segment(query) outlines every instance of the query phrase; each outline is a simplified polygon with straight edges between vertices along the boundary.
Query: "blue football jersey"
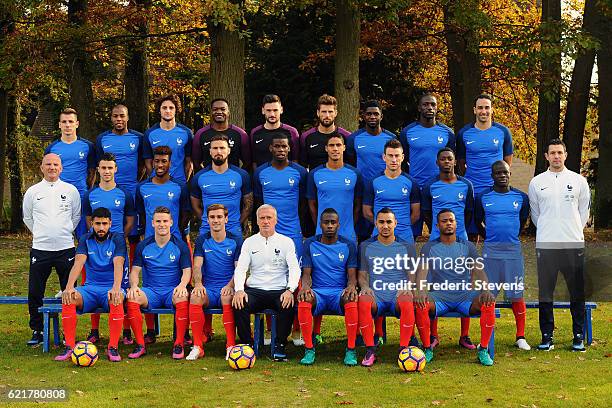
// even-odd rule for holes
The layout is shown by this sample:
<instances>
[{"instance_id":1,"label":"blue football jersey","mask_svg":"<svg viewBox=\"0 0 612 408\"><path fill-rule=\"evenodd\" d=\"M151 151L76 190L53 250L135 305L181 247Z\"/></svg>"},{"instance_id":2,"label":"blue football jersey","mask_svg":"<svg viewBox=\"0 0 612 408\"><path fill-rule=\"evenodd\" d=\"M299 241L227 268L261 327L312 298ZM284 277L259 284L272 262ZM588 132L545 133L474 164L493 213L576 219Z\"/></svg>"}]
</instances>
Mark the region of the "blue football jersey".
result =
<instances>
[{"instance_id":1,"label":"blue football jersey","mask_svg":"<svg viewBox=\"0 0 612 408\"><path fill-rule=\"evenodd\" d=\"M180 283L183 269L191 268L191 258L189 249L186 243L179 238L172 236L167 244L160 248L156 242L154 235L142 241L137 245L133 262L133 266L137 266L142 268L142 287L155 288L171 288L175 287Z\"/></svg>"},{"instance_id":2,"label":"blue football jersey","mask_svg":"<svg viewBox=\"0 0 612 408\"><path fill-rule=\"evenodd\" d=\"M145 232L145 238L150 237L154 235L154 229L152 225L153 216L155 209L159 206L169 207L173 221L171 229L172 234L180 240L182 236L180 229L180 216L183 211L191 212L191 207L188 190L185 185L172 179L161 185L153 183L152 177L138 184L136 192L136 209L139 214L144 214Z\"/></svg>"},{"instance_id":3,"label":"blue football jersey","mask_svg":"<svg viewBox=\"0 0 612 408\"><path fill-rule=\"evenodd\" d=\"M225 239L220 242L215 241L209 233L198 236L195 243L194 250L194 257L203 257L202 274L202 283L207 288L221 288L229 283L233 276L236 263L240 254L242 237L227 234Z\"/></svg>"},{"instance_id":4,"label":"blue football jersey","mask_svg":"<svg viewBox=\"0 0 612 408\"><path fill-rule=\"evenodd\" d=\"M325 244L321 242L321 235L317 235L307 239L304 244L304 251L302 261L302 268L311 268L312 280L312 289L329 288L345 288L347 284L347 270L350 268L358 268L358 263L355 243L340 235L334 244Z\"/></svg>"},{"instance_id":5,"label":"blue football jersey","mask_svg":"<svg viewBox=\"0 0 612 408\"><path fill-rule=\"evenodd\" d=\"M119 234L124 234L124 229L125 217L136 215L134 200L128 191L118 186L112 189L107 191L101 188L97 185L86 193L82 202L83 216L91 216L94 210L101 207L106 208L111 212L111 226L110 231Z\"/></svg>"},{"instance_id":6,"label":"blue football jersey","mask_svg":"<svg viewBox=\"0 0 612 408\"><path fill-rule=\"evenodd\" d=\"M103 242L98 242L95 237L95 232L84 234L80 239L75 253L88 256L85 265L87 272L86 285L92 285L105 287L114 285L114 266L113 261L115 257L123 257L127 262L126 246L124 236L120 234L109 232L108 236Z\"/></svg>"},{"instance_id":7,"label":"blue football jersey","mask_svg":"<svg viewBox=\"0 0 612 408\"><path fill-rule=\"evenodd\" d=\"M153 159L153 150L159 146L168 146L172 151L170 172L170 176L181 183L186 183L186 177L184 169L185 160L190 160L192 148L193 134L191 130L182 124L177 124L172 130L165 130L160 127L158 123L145 132L143 140L143 159Z\"/></svg>"},{"instance_id":8,"label":"blue football jersey","mask_svg":"<svg viewBox=\"0 0 612 408\"><path fill-rule=\"evenodd\" d=\"M138 171L139 161L142 157L143 143L143 135L136 131L130 129L125 135L118 135L109 130L99 135L96 140L97 163L102 158L103 153L111 153L115 155L117 166L117 172L115 175L115 181L121 187L126 189L133 196L135 192L138 181Z\"/></svg>"},{"instance_id":9,"label":"blue football jersey","mask_svg":"<svg viewBox=\"0 0 612 408\"><path fill-rule=\"evenodd\" d=\"M93 144L88 140L78 137L73 143L66 143L58 139L51 143L45 150L44 154L53 153L58 155L61 160L63 169L60 178L64 181L75 186L82 196L87 190L87 178L89 169L96 169L96 156Z\"/></svg>"},{"instance_id":10,"label":"blue football jersey","mask_svg":"<svg viewBox=\"0 0 612 408\"><path fill-rule=\"evenodd\" d=\"M384 130L378 135L372 135L362 128L353 133L347 140L347 151L354 151L356 159L356 167L361 173L364 183L369 181L386 169L386 165L382 158L384 150L384 145L391 139L396 138L396 135L389 131Z\"/></svg>"}]
</instances>

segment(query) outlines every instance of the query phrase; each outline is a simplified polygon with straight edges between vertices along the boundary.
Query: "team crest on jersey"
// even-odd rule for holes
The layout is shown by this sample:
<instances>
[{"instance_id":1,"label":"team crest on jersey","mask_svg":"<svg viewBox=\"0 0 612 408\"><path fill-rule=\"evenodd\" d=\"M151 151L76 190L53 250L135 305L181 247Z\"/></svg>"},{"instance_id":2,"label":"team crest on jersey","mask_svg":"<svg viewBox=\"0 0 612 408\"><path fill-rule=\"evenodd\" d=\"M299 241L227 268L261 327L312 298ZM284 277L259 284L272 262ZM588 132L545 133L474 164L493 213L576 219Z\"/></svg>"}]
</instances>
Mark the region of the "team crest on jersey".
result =
<instances>
[{"instance_id":1,"label":"team crest on jersey","mask_svg":"<svg viewBox=\"0 0 612 408\"><path fill-rule=\"evenodd\" d=\"M64 201L68 198L67 197L66 195L60 195L62 201Z\"/></svg>"},{"instance_id":2,"label":"team crest on jersey","mask_svg":"<svg viewBox=\"0 0 612 408\"><path fill-rule=\"evenodd\" d=\"M463 193L459 192L457 198L458 196L458 200L462 201L464 198L464 197Z\"/></svg>"},{"instance_id":3,"label":"team crest on jersey","mask_svg":"<svg viewBox=\"0 0 612 408\"><path fill-rule=\"evenodd\" d=\"M120 207L121 203L122 202L118 199L115 199L114 202L116 207Z\"/></svg>"},{"instance_id":4,"label":"team crest on jersey","mask_svg":"<svg viewBox=\"0 0 612 408\"><path fill-rule=\"evenodd\" d=\"M236 182L232 180L229 183L231 189L235 189L236 187Z\"/></svg>"},{"instance_id":5,"label":"team crest on jersey","mask_svg":"<svg viewBox=\"0 0 612 408\"><path fill-rule=\"evenodd\" d=\"M493 144L496 146L498 146L499 142L500 141L496 138L493 139Z\"/></svg>"},{"instance_id":6,"label":"team crest on jersey","mask_svg":"<svg viewBox=\"0 0 612 408\"><path fill-rule=\"evenodd\" d=\"M32 264L36 263L37 260L36 257L32 257L31 260L31 262Z\"/></svg>"},{"instance_id":7,"label":"team crest on jersey","mask_svg":"<svg viewBox=\"0 0 612 408\"><path fill-rule=\"evenodd\" d=\"M79 151L79 157L82 161L85 157L85 153L81 151L80 153Z\"/></svg>"},{"instance_id":8,"label":"team crest on jersey","mask_svg":"<svg viewBox=\"0 0 612 408\"><path fill-rule=\"evenodd\" d=\"M229 147L232 148L234 146L235 142L235 141L230 139L228 143L229 143Z\"/></svg>"},{"instance_id":9,"label":"team crest on jersey","mask_svg":"<svg viewBox=\"0 0 612 408\"><path fill-rule=\"evenodd\" d=\"M174 262L176 260L176 256L174 254L170 254L169 256L170 262Z\"/></svg>"},{"instance_id":10,"label":"team crest on jersey","mask_svg":"<svg viewBox=\"0 0 612 408\"><path fill-rule=\"evenodd\" d=\"M134 142L130 142L129 145L129 146L131 150L135 150L136 148L136 144Z\"/></svg>"},{"instance_id":11,"label":"team crest on jersey","mask_svg":"<svg viewBox=\"0 0 612 408\"><path fill-rule=\"evenodd\" d=\"M342 253L338 253L338 257L340 261L343 261L345 257L346 256Z\"/></svg>"},{"instance_id":12,"label":"team crest on jersey","mask_svg":"<svg viewBox=\"0 0 612 408\"><path fill-rule=\"evenodd\" d=\"M519 203L516 201L514 201L513 204L514 209L518 209Z\"/></svg>"},{"instance_id":13,"label":"team crest on jersey","mask_svg":"<svg viewBox=\"0 0 612 408\"><path fill-rule=\"evenodd\" d=\"M182 145L183 141L183 139L179 137L179 138L176 139L177 145L180 146Z\"/></svg>"},{"instance_id":14,"label":"team crest on jersey","mask_svg":"<svg viewBox=\"0 0 612 408\"><path fill-rule=\"evenodd\" d=\"M571 192L573 190L573 186L569 184L566 186L568 191Z\"/></svg>"},{"instance_id":15,"label":"team crest on jersey","mask_svg":"<svg viewBox=\"0 0 612 408\"><path fill-rule=\"evenodd\" d=\"M441 144L442 144L444 140L442 136L438 136L437 139L438 143Z\"/></svg>"},{"instance_id":16,"label":"team crest on jersey","mask_svg":"<svg viewBox=\"0 0 612 408\"><path fill-rule=\"evenodd\" d=\"M172 192L168 192L167 197L168 195L169 200L172 200L174 196L174 193Z\"/></svg>"},{"instance_id":17,"label":"team crest on jersey","mask_svg":"<svg viewBox=\"0 0 612 408\"><path fill-rule=\"evenodd\" d=\"M349 178L345 178L345 185L348 186L351 184L351 180Z\"/></svg>"},{"instance_id":18,"label":"team crest on jersey","mask_svg":"<svg viewBox=\"0 0 612 408\"><path fill-rule=\"evenodd\" d=\"M295 183L295 179L293 178L289 178L288 181L290 186L293 187Z\"/></svg>"},{"instance_id":19,"label":"team crest on jersey","mask_svg":"<svg viewBox=\"0 0 612 408\"><path fill-rule=\"evenodd\" d=\"M108 256L109 258L112 257L113 253L113 252L109 250L110 251L106 251L107 258Z\"/></svg>"},{"instance_id":20,"label":"team crest on jersey","mask_svg":"<svg viewBox=\"0 0 612 408\"><path fill-rule=\"evenodd\" d=\"M405 187L403 187L402 189L402 193L405 197L408 193L408 189Z\"/></svg>"},{"instance_id":21,"label":"team crest on jersey","mask_svg":"<svg viewBox=\"0 0 612 408\"><path fill-rule=\"evenodd\" d=\"M226 254L229 256L231 256L233 252L232 250L228 248L227 250L226 248Z\"/></svg>"}]
</instances>

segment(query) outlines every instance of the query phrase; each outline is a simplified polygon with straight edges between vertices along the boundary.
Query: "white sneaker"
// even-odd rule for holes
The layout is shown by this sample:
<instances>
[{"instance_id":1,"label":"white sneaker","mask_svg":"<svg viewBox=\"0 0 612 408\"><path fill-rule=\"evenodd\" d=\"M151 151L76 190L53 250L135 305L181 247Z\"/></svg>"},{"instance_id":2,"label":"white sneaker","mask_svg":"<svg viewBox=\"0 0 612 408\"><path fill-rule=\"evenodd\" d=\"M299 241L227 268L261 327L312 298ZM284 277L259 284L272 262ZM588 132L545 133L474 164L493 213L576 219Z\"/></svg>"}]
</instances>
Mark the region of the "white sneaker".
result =
<instances>
[{"instance_id":1,"label":"white sneaker","mask_svg":"<svg viewBox=\"0 0 612 408\"><path fill-rule=\"evenodd\" d=\"M62 298L62 290L59 290L58 293L57 292L54 296L54 298Z\"/></svg>"},{"instance_id":2,"label":"white sneaker","mask_svg":"<svg viewBox=\"0 0 612 408\"><path fill-rule=\"evenodd\" d=\"M296 333L295 333L292 335L292 339L294 346L304 346L305 344L300 332L300 334Z\"/></svg>"},{"instance_id":3,"label":"white sneaker","mask_svg":"<svg viewBox=\"0 0 612 408\"><path fill-rule=\"evenodd\" d=\"M266 331L264 335L264 346L270 346L271 344L271 332L267 331Z\"/></svg>"},{"instance_id":4,"label":"white sneaker","mask_svg":"<svg viewBox=\"0 0 612 408\"><path fill-rule=\"evenodd\" d=\"M519 338L515 343L515 344L518 348L522 350L527 351L531 350L531 348L530 346L524 338Z\"/></svg>"},{"instance_id":5,"label":"white sneaker","mask_svg":"<svg viewBox=\"0 0 612 408\"><path fill-rule=\"evenodd\" d=\"M196 360L201 357L202 357L204 353L202 349L199 349L201 348L197 346L193 346L191 351L187 357L186 356L186 360L190 360L191 361Z\"/></svg>"}]
</instances>

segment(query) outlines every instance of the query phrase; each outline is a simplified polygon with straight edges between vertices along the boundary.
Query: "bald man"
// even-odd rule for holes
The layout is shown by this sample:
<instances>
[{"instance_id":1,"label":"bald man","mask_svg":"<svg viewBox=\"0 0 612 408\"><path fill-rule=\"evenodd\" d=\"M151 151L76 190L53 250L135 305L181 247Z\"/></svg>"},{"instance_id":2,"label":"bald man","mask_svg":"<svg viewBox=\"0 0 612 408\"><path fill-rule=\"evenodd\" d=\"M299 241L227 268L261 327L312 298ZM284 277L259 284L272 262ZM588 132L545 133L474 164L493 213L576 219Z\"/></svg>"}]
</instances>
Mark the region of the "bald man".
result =
<instances>
[{"instance_id":1,"label":"bald man","mask_svg":"<svg viewBox=\"0 0 612 408\"><path fill-rule=\"evenodd\" d=\"M74 262L75 254L73 232L81 219L81 204L80 195L76 187L61 180L62 164L60 157L56 154L50 153L44 156L40 168L43 174L43 180L29 188L26 192L23 199L23 222L32 233L33 237L30 259L28 301L30 317L29 325L33 332L31 340L26 343L30 346L36 346L43 342L43 323L42 314L38 312L39 307L43 305L43 299L46 287L46 283L54 267L59 278L61 289L65 288L70 270Z\"/></svg>"}]
</instances>

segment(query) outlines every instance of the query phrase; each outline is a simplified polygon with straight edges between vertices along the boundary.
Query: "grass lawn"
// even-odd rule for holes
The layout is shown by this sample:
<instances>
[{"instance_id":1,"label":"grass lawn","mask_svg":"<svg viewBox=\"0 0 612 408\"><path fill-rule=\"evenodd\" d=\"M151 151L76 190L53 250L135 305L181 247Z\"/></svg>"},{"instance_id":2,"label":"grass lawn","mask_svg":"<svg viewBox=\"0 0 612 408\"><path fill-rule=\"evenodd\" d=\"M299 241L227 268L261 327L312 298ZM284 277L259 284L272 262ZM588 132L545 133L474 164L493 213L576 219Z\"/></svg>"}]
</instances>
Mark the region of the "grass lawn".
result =
<instances>
[{"instance_id":1,"label":"grass lawn","mask_svg":"<svg viewBox=\"0 0 612 408\"><path fill-rule=\"evenodd\" d=\"M162 316L162 335L144 358L133 362L127 359L128 345L120 348L124 361L112 365L103 356L93 368L79 369L71 364L51 361L57 350L44 355L41 348L29 349L24 345L30 336L27 307L0 305L0 394L5 394L8 388L67 388L71 406L232 407L282 407L293 406L316 407L351 405L362 407L412 406L573 407L610 407L612 387L611 351L609 342L611 338L612 304L599 302L599 308L593 312L595 341L586 353L570 353L571 333L569 310L556 310L556 350L549 352L521 352L513 346L515 329L512 311L504 308L496 327L496 357L494 367L483 367L477 363L475 353L458 348L459 319L440 319L439 330L442 338L435 357L422 374L407 374L400 372L395 362L399 335L398 321L388 319L388 343L381 349L379 362L371 369L342 366L342 359L345 345L343 320L338 317L325 317L323 323L324 344L318 347L316 365L302 368L296 361L303 355L300 349L289 347L290 359L289 363L274 363L263 354L251 371L233 372L224 361L224 335L219 316L215 318L216 339L206 347L206 357L195 362L173 361L170 355L172 329L170 316ZM29 241L27 237L0 237L0 295L26 295ZM527 310L527 339L533 347L540 339L537 310ZM77 339L84 339L89 328L89 317L80 317ZM55 275L48 284L48 295L54 294L59 287ZM107 337L107 320L103 315L101 324L103 350ZM471 337L476 341L479 337L478 320L472 320ZM0 398L2 406L28 406L36 403L6 403ZM533 268L532 256L528 256L527 268ZM66 406L66 402L56 402L48 406Z\"/></svg>"}]
</instances>

